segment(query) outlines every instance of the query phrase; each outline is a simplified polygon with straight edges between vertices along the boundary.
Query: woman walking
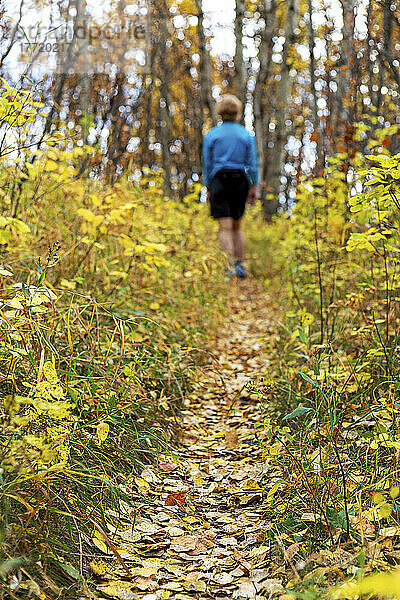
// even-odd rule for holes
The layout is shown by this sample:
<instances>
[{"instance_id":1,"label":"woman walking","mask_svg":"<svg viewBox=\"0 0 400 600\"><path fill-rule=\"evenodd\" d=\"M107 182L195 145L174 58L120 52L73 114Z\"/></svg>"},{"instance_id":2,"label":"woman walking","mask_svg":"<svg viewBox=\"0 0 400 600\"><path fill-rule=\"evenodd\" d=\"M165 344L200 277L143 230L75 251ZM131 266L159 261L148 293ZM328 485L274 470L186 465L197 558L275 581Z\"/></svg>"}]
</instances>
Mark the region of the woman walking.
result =
<instances>
[{"instance_id":1,"label":"woman walking","mask_svg":"<svg viewBox=\"0 0 400 600\"><path fill-rule=\"evenodd\" d=\"M219 242L226 254L229 262L228 276L238 276L241 280L247 276L244 264L245 239L240 226L247 202L254 203L257 197L258 179L258 162L256 144L254 135L250 134L239 122L242 112L242 104L236 96L230 95L225 95L218 104L217 111L223 121L207 133L203 142L203 176L204 182L207 187L211 210L211 216L219 221Z\"/></svg>"}]
</instances>

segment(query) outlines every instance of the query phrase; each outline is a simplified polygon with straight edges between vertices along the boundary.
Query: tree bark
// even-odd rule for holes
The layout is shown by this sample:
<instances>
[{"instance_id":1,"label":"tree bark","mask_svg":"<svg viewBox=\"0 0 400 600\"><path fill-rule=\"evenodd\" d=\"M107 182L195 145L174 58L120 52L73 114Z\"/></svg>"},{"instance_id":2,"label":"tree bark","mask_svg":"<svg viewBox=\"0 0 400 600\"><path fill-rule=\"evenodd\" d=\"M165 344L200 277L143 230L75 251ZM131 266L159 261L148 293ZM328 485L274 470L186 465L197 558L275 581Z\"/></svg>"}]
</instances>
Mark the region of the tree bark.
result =
<instances>
[{"instance_id":1,"label":"tree bark","mask_svg":"<svg viewBox=\"0 0 400 600\"><path fill-rule=\"evenodd\" d=\"M2 68L5 60L9 54L13 47L15 40L15 38L21 23L23 14L24 0L20 1L18 21L14 25L11 31L8 44L6 48L2 54L0 58L0 71Z\"/></svg>"},{"instance_id":2,"label":"tree bark","mask_svg":"<svg viewBox=\"0 0 400 600\"><path fill-rule=\"evenodd\" d=\"M313 131L316 138L316 145L315 166L316 170L321 161L321 144L319 138L319 124L318 109L316 88L315 61L314 51L315 43L313 23L313 0L308 0L309 26L309 38L308 36L310 59L309 65L310 79L310 83L312 98Z\"/></svg>"},{"instance_id":3,"label":"tree bark","mask_svg":"<svg viewBox=\"0 0 400 600\"><path fill-rule=\"evenodd\" d=\"M265 92L265 85L270 76L272 51L273 45L272 40L274 32L276 17L276 0L264 0L264 14L265 26L262 32L258 55L259 57L259 69L256 80L253 102L254 118L254 122L258 155L259 163L259 179L261 184L260 197L264 199L265 187L265 162L267 138L267 132L265 126L265 113L263 104L263 100Z\"/></svg>"},{"instance_id":4,"label":"tree bark","mask_svg":"<svg viewBox=\"0 0 400 600\"><path fill-rule=\"evenodd\" d=\"M275 118L276 124L276 132L275 141L267 167L267 175L266 173L267 184L270 191L264 199L263 206L264 218L268 221L276 214L279 206L279 198L281 186L280 180L283 167L286 136L286 125L285 123L287 116L291 82L290 77L289 53L294 41L294 33L297 21L298 5L298 0L289 0L287 12L285 32L285 42L283 50L282 60Z\"/></svg>"},{"instance_id":5,"label":"tree bark","mask_svg":"<svg viewBox=\"0 0 400 600\"><path fill-rule=\"evenodd\" d=\"M200 101L199 111L198 159L200 165L202 161L202 147L204 128L205 123L209 122L212 126L216 125L217 121L216 105L212 95L213 80L212 79L212 66L209 47L207 41L204 29L204 15L202 5L202 0L196 0L196 5L198 20L198 25L197 29L198 37L198 50L200 58L199 71Z\"/></svg>"},{"instance_id":6,"label":"tree bark","mask_svg":"<svg viewBox=\"0 0 400 600\"><path fill-rule=\"evenodd\" d=\"M359 0L340 0L343 18L343 27L342 31L343 39L341 46L341 59L337 77L336 110L336 139L339 139L343 134L347 124L352 123L352 116L351 87L352 71L355 62L354 47L355 9Z\"/></svg>"},{"instance_id":7,"label":"tree bark","mask_svg":"<svg viewBox=\"0 0 400 600\"><path fill-rule=\"evenodd\" d=\"M160 138L162 150L162 164L165 172L164 185L164 191L168 196L171 192L171 158L169 149L171 138L170 92L170 70L168 58L168 49L167 45L168 33L168 9L166 0L163 0L160 18L160 62L161 72L159 76L161 83L160 89L161 93L159 108L160 122Z\"/></svg>"},{"instance_id":8,"label":"tree bark","mask_svg":"<svg viewBox=\"0 0 400 600\"><path fill-rule=\"evenodd\" d=\"M235 92L238 97L243 103L244 106L246 102L247 78L247 74L243 52L243 24L245 9L245 0L236 0L235 25L236 50L235 53L235 75L234 84Z\"/></svg>"},{"instance_id":9,"label":"tree bark","mask_svg":"<svg viewBox=\"0 0 400 600\"><path fill-rule=\"evenodd\" d=\"M217 121L216 107L213 99L212 92L213 83L212 76L212 66L211 62L210 51L204 30L204 15L202 7L202 0L196 0L196 5L198 16L198 37L200 61L199 69L200 73L200 90L203 113L205 118L204 109L205 107L208 111L208 116L212 124L215 125Z\"/></svg>"},{"instance_id":10,"label":"tree bark","mask_svg":"<svg viewBox=\"0 0 400 600\"><path fill-rule=\"evenodd\" d=\"M74 37L68 45L68 48L64 56L60 55L58 66L62 72L59 78L57 89L50 111L46 118L44 130L38 144L39 149L46 134L50 132L51 127L56 110L59 110L63 96L64 90L68 75L69 68L72 66L74 58L74 50L77 39L77 28L80 23L84 13L85 8L85 4L83 0L69 0L67 15L70 8L74 7L76 11L76 14L74 18Z\"/></svg>"}]
</instances>

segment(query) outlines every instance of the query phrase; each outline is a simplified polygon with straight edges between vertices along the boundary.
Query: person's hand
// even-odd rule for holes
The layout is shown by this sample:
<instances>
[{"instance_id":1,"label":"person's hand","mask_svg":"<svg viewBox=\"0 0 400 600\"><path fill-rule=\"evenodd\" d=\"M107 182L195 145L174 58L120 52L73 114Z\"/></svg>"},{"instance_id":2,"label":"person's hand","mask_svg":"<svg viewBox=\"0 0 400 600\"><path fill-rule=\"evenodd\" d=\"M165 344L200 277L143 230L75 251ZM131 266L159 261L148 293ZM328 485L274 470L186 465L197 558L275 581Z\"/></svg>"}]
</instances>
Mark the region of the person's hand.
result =
<instances>
[{"instance_id":1,"label":"person's hand","mask_svg":"<svg viewBox=\"0 0 400 600\"><path fill-rule=\"evenodd\" d=\"M250 205L254 205L256 202L258 198L258 185L256 184L252 184L254 185L251 185L249 190L247 200Z\"/></svg>"}]
</instances>

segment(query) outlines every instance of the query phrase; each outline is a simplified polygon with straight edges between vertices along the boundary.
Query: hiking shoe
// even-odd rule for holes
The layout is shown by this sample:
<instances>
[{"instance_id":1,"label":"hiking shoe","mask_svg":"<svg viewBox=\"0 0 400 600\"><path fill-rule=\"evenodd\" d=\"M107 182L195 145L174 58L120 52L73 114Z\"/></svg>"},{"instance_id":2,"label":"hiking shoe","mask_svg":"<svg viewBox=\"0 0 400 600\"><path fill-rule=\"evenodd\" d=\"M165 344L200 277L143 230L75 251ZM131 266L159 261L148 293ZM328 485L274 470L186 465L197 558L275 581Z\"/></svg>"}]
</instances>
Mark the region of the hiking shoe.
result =
<instances>
[{"instance_id":1,"label":"hiking shoe","mask_svg":"<svg viewBox=\"0 0 400 600\"><path fill-rule=\"evenodd\" d=\"M245 279L247 276L245 267L242 260L237 260L234 265L235 271L236 276L240 279Z\"/></svg>"}]
</instances>

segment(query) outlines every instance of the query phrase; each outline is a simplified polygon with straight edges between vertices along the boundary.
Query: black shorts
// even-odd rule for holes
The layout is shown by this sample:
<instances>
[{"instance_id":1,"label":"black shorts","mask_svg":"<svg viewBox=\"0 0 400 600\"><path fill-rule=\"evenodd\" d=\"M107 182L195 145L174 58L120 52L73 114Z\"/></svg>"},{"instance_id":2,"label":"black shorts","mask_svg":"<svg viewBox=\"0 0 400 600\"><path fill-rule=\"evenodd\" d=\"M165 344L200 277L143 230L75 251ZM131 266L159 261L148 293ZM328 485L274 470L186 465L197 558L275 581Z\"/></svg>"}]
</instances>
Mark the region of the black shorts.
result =
<instances>
[{"instance_id":1,"label":"black shorts","mask_svg":"<svg viewBox=\"0 0 400 600\"><path fill-rule=\"evenodd\" d=\"M211 216L215 218L222 218L229 217L235 220L239 220L244 214L246 202L249 190L249 183L245 175L241 170L224 169L217 172L213 178L210 185L210 194Z\"/></svg>"}]
</instances>

